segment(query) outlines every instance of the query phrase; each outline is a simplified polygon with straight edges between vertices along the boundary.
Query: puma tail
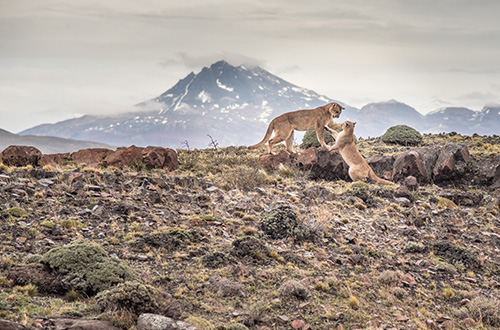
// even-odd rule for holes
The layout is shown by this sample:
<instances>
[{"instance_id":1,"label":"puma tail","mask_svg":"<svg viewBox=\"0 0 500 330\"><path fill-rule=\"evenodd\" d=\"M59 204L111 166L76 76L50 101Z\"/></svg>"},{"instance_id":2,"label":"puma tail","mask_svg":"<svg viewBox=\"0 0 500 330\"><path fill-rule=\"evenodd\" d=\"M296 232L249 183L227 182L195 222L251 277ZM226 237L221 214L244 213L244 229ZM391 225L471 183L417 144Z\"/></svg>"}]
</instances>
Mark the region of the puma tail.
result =
<instances>
[{"instance_id":1,"label":"puma tail","mask_svg":"<svg viewBox=\"0 0 500 330\"><path fill-rule=\"evenodd\" d=\"M369 179L377 183L387 185L393 185L394 183L390 181L383 179L377 176L371 168L370 167L369 175Z\"/></svg>"},{"instance_id":2,"label":"puma tail","mask_svg":"<svg viewBox=\"0 0 500 330\"><path fill-rule=\"evenodd\" d=\"M274 129L274 124L272 121L269 125L267 130L265 136L262 141L254 145L248 147L248 149L254 149L258 148L266 143L270 138Z\"/></svg>"}]
</instances>

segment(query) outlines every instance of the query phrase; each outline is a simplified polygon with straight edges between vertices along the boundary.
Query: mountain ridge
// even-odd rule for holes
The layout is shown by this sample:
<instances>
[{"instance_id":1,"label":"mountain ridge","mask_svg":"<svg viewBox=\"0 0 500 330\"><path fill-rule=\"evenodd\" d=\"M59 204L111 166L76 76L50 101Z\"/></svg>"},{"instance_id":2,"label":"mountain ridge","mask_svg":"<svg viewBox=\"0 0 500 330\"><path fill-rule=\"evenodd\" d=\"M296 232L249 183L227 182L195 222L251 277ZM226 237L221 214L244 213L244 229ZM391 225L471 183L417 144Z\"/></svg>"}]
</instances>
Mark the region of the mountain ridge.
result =
<instances>
[{"instance_id":1,"label":"mountain ridge","mask_svg":"<svg viewBox=\"0 0 500 330\"><path fill-rule=\"evenodd\" d=\"M32 146L40 150L42 153L47 154L71 152L89 148L102 148L115 149L116 147L108 144L90 141L76 140L58 137L48 136L22 135L22 136L0 129L0 151L12 145L21 145Z\"/></svg>"}]
</instances>

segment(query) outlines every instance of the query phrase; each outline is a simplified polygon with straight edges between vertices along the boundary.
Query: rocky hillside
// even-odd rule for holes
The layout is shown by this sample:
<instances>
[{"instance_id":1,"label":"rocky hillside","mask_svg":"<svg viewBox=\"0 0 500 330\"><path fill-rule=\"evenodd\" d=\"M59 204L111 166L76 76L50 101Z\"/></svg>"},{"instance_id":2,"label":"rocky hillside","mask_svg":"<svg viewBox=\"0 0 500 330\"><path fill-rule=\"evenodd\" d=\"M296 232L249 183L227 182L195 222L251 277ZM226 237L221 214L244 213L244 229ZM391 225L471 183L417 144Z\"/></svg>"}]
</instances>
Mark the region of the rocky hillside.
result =
<instances>
[{"instance_id":1,"label":"rocky hillside","mask_svg":"<svg viewBox=\"0 0 500 330\"><path fill-rule=\"evenodd\" d=\"M392 177L397 183L391 186L349 182L342 164L334 154L312 148L291 157L281 152L273 157L243 148L216 148L200 150L177 150L178 168L150 169L139 164L129 167L119 164L87 164L72 159L61 165L0 166L0 327L58 329L80 328L118 329L155 329L153 322L174 323L181 329L500 329L500 176L499 141L493 137L449 135L425 135L422 143L415 147L387 145L378 139L358 140L359 147L379 176Z\"/></svg>"}]
</instances>

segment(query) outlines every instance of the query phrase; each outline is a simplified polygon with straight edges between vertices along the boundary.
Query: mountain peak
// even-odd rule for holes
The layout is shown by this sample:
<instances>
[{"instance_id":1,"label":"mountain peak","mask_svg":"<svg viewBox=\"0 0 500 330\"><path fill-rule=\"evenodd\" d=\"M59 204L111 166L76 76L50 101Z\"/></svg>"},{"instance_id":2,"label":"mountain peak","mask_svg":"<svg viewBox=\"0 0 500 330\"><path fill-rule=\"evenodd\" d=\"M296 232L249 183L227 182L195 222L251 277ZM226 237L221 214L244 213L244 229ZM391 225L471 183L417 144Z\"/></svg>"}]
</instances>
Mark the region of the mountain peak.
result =
<instances>
[{"instance_id":1,"label":"mountain peak","mask_svg":"<svg viewBox=\"0 0 500 330\"><path fill-rule=\"evenodd\" d=\"M214 63L210 66L210 69L223 69L229 67L234 67L228 63L228 62L224 60L221 60Z\"/></svg>"}]
</instances>

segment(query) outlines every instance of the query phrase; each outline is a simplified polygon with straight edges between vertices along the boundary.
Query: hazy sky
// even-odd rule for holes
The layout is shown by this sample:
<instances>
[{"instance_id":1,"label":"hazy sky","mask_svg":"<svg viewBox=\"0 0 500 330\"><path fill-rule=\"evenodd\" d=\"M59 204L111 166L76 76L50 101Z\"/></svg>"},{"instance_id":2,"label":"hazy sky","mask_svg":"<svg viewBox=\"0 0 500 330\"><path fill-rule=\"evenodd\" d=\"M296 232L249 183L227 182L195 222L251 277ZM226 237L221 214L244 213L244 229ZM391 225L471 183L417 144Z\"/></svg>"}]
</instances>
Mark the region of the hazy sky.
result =
<instances>
[{"instance_id":1,"label":"hazy sky","mask_svg":"<svg viewBox=\"0 0 500 330\"><path fill-rule=\"evenodd\" d=\"M485 105L500 102L500 0L352 0L348 1L332 0L181 0L102 0L96 1L20 0L0 0L0 128L17 132L41 123L54 122L85 114L99 114L130 110L134 104L158 96L192 71L196 72L222 58L234 65L249 63L256 64L292 83L357 107L370 103L394 99L405 103L424 113L446 106L464 106L478 111Z\"/></svg>"}]
</instances>

